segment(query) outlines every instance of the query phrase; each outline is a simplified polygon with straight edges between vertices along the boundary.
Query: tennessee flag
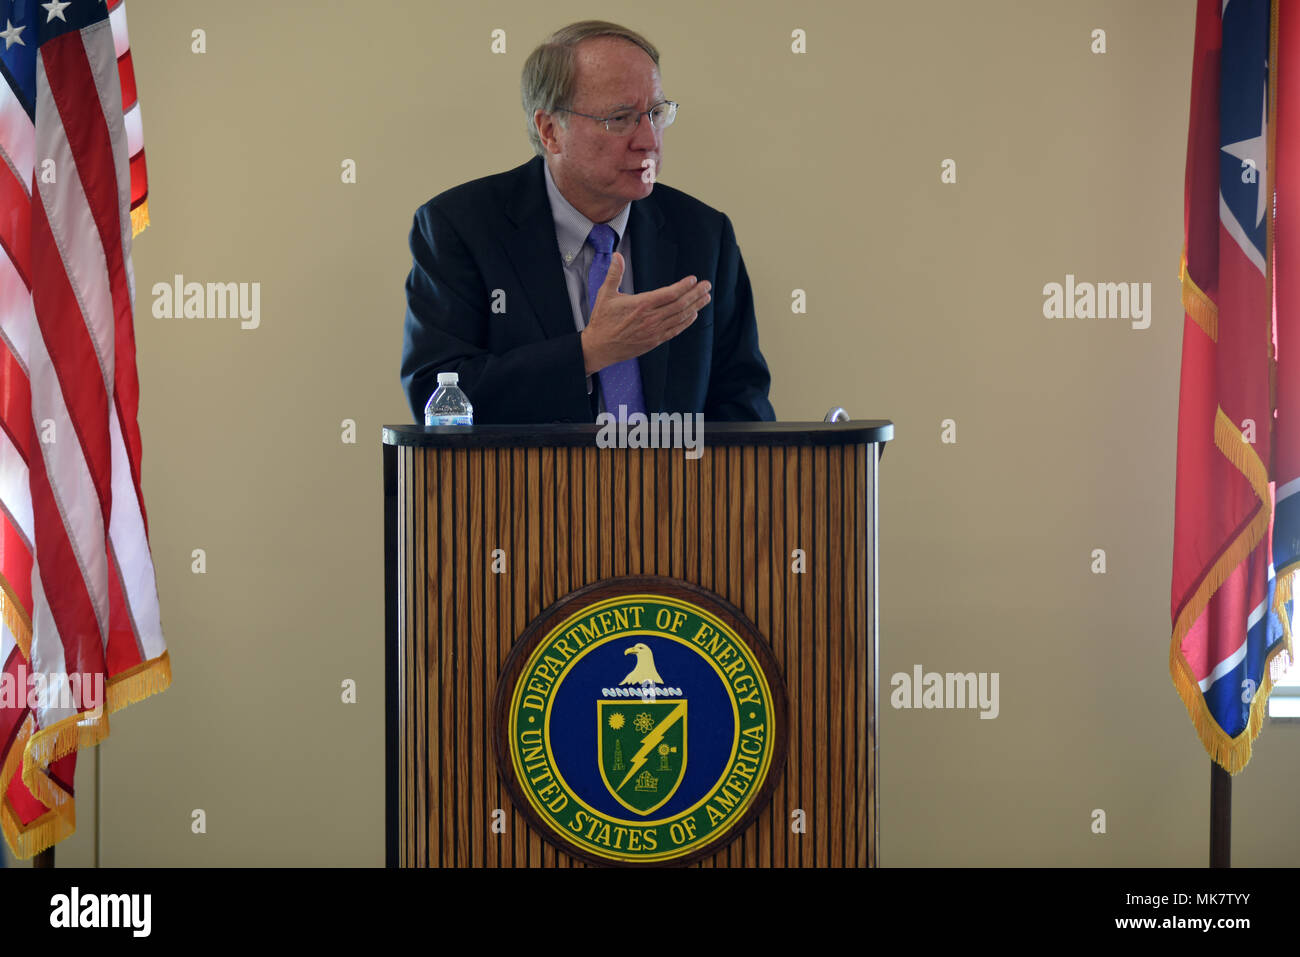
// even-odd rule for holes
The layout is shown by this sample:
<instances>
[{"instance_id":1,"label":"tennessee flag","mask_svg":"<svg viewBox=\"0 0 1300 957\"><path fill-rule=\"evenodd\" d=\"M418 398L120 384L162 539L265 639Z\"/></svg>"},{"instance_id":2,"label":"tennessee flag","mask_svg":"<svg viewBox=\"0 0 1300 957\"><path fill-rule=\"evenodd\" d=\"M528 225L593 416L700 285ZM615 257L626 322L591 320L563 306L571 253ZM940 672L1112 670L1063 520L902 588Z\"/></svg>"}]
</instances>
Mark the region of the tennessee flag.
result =
<instances>
[{"instance_id":1,"label":"tennessee flag","mask_svg":"<svg viewBox=\"0 0 1300 957\"><path fill-rule=\"evenodd\" d=\"M0 304L0 828L17 857L29 857L71 834L75 827L73 784L77 751L109 735L108 714L168 686L170 677L140 483L141 445L137 416L139 396L133 324L134 284L130 255L133 236L148 223L138 104L121 0L0 0Z\"/></svg>"},{"instance_id":2,"label":"tennessee flag","mask_svg":"<svg viewBox=\"0 0 1300 957\"><path fill-rule=\"evenodd\" d=\"M1290 614L1294 572L1300 567L1300 358L1300 236L1294 221L1300 208L1300 8L1271 0L1198 0L1185 187L1185 239L1181 276L1185 314L1181 376L1172 588L1171 677L1212 760L1234 774L1246 765L1265 716L1269 691L1291 654Z\"/></svg>"}]
</instances>

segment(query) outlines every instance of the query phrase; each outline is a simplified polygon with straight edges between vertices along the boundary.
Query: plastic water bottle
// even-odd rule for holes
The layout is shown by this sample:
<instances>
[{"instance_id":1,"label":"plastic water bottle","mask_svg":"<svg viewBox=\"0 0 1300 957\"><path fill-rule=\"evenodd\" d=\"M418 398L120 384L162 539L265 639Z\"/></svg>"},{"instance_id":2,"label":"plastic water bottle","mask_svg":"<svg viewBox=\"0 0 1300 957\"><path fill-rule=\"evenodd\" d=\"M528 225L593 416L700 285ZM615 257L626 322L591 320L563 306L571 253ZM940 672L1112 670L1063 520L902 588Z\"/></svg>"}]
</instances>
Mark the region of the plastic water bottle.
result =
<instances>
[{"instance_id":1,"label":"plastic water bottle","mask_svg":"<svg viewBox=\"0 0 1300 957\"><path fill-rule=\"evenodd\" d=\"M466 425L473 425L473 407L465 393L458 386L458 374L454 372L438 373L438 387L431 396L425 408L425 426Z\"/></svg>"}]
</instances>

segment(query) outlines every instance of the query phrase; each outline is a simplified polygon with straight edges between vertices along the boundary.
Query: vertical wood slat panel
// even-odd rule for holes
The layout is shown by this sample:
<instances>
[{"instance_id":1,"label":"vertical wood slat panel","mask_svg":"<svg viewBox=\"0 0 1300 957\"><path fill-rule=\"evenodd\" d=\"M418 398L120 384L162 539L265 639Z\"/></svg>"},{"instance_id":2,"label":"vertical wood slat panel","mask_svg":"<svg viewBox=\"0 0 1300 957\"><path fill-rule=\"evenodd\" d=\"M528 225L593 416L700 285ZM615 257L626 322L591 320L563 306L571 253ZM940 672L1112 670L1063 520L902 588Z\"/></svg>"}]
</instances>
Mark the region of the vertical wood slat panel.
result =
<instances>
[{"instance_id":1,"label":"vertical wood slat panel","mask_svg":"<svg viewBox=\"0 0 1300 957\"><path fill-rule=\"evenodd\" d=\"M770 449L766 447L752 448L752 461L747 473L752 479L747 491L754 521L752 543L754 566L754 613L753 620L760 633L771 640L770 569ZM773 864L774 816L776 802L772 801L760 814L757 825L757 866L770 868Z\"/></svg>"},{"instance_id":2,"label":"vertical wood slat panel","mask_svg":"<svg viewBox=\"0 0 1300 957\"><path fill-rule=\"evenodd\" d=\"M460 718L457 755L461 768L461 800L460 823L456 830L461 864L482 867L482 790L478 785L478 766L482 765L482 752L476 736L483 707L479 701L482 669L482 645L477 641L457 641L461 651L458 689ZM474 517L479 482L468 480L479 450L471 449L455 457L456 503L461 519L456 536L456 635L482 635L482 615L474 618L473 596L476 591L478 563L475 557L482 554L482 528Z\"/></svg>"},{"instance_id":3,"label":"vertical wood slat panel","mask_svg":"<svg viewBox=\"0 0 1300 957\"><path fill-rule=\"evenodd\" d=\"M875 530L867 496L874 474L874 446L709 448L699 460L686 460L679 450L513 449L403 449L399 462L403 574L412 585L403 595L400 658L404 710L399 779L402 864L571 867L576 862L531 831L525 819L510 807L504 836L491 831L492 812L511 803L497 776L491 731L496 674L522 628L558 598L592 581L633 572L683 578L716 592L741 610L768 640L786 680L791 700L787 768L770 805L741 837L701 866L874 865L874 817L866 789L874 784L876 730L865 693L874 681L872 605L856 586L860 576L875 584L866 537ZM790 834L790 811L805 811L807 833ZM506 550L506 574L491 571L493 548ZM804 549L806 571L792 574L791 551Z\"/></svg>"},{"instance_id":4,"label":"vertical wood slat panel","mask_svg":"<svg viewBox=\"0 0 1300 957\"><path fill-rule=\"evenodd\" d=\"M752 536L747 529L752 520L752 479L742 482L742 456L749 450L730 446L726 450L728 499L732 511L729 520L727 557L728 561L727 592L730 601L752 622L754 617L752 594L745 584L753 574ZM753 866L756 859L756 835L754 826L750 826L740 838L726 848L727 866ZM750 497L746 500L747 490Z\"/></svg>"},{"instance_id":5,"label":"vertical wood slat panel","mask_svg":"<svg viewBox=\"0 0 1300 957\"><path fill-rule=\"evenodd\" d=\"M609 489L608 498L611 508L610 522L606 526L605 536L610 540L612 561L609 574L615 577L627 575L628 533L627 522L628 506L627 471L626 466L629 450L615 448L608 451L612 472L612 480L610 485L601 487Z\"/></svg>"},{"instance_id":6,"label":"vertical wood slat panel","mask_svg":"<svg viewBox=\"0 0 1300 957\"><path fill-rule=\"evenodd\" d=\"M600 546L602 523L600 511L601 503L601 489L605 487L600 484L602 477L599 470L597 449L586 448L579 450L585 482L585 533L583 537L584 561L584 584L600 580L602 576Z\"/></svg>"},{"instance_id":7,"label":"vertical wood slat panel","mask_svg":"<svg viewBox=\"0 0 1300 957\"><path fill-rule=\"evenodd\" d=\"M864 707L855 712L856 736L855 760L861 786L869 779L872 760L868 708ZM859 622L855 652L859 661L859 673L864 675L863 686L870 690L871 663L869 605L863 597L859 596L857 611ZM866 504L867 454L855 455L855 493L853 497L861 512L860 521L869 523ZM858 848L863 851L868 846L871 823L868 802L863 801L858 804ZM869 574L865 542L858 545L857 554L859 566Z\"/></svg>"},{"instance_id":8,"label":"vertical wood slat panel","mask_svg":"<svg viewBox=\"0 0 1300 957\"><path fill-rule=\"evenodd\" d=\"M514 522L515 508L502 506L513 501L513 467L511 450L493 448L491 452L494 458L497 480L497 496L494 506L498 519L498 545L503 551L504 574L497 576L497 612L500 630L497 636L498 658L504 662L513 643L516 631L513 607L513 585L515 564L523 558L513 550ZM505 789L503 785L499 789L503 809L508 809L508 831L498 838L502 851L503 865L516 866L517 860L516 836L524 833L524 818L509 798Z\"/></svg>"},{"instance_id":9,"label":"vertical wood slat panel","mask_svg":"<svg viewBox=\"0 0 1300 957\"><path fill-rule=\"evenodd\" d=\"M459 772L456 750L458 725L455 692L457 675L456 636L454 617L457 593L453 577L448 589L440 596L438 623L440 672L437 688L453 691L439 695L442 726L439 754L442 770L442 779L440 841L446 850L444 860L449 858L453 867L461 863L454 829L460 810L458 798ZM429 555L430 571L444 577L454 572L454 563L449 557L454 545L453 536L457 521L454 498L445 492L454 487L451 471L454 453L449 450L440 450L437 454L437 481L429 490L436 496L429 504L439 512L438 537L430 541L437 543L433 553Z\"/></svg>"},{"instance_id":10,"label":"vertical wood slat panel","mask_svg":"<svg viewBox=\"0 0 1300 957\"><path fill-rule=\"evenodd\" d=\"M673 574L668 565L669 547L672 541L672 512L677 510L670 505L666 508L662 507L667 492L672 489L672 482L668 474L668 463L673 459L673 453L665 448L655 452L652 468L654 473L646 487L645 518L647 533L654 544L653 562L650 567L650 574L667 577Z\"/></svg>"},{"instance_id":11,"label":"vertical wood slat panel","mask_svg":"<svg viewBox=\"0 0 1300 957\"><path fill-rule=\"evenodd\" d=\"M667 522L669 533L660 537L659 574L680 579L683 573L684 538L686 519L682 481L685 461L684 456L663 455L659 465L660 487L658 506L661 523Z\"/></svg>"},{"instance_id":12,"label":"vertical wood slat panel","mask_svg":"<svg viewBox=\"0 0 1300 957\"><path fill-rule=\"evenodd\" d=\"M864 532L859 543L862 560L867 571L865 588L861 590L867 621L862 640L867 663L865 685L871 692L867 706L860 710L867 724L866 743L868 756L867 779L863 783L863 793L875 793L879 786L876 741L877 732L876 713L879 708L877 662L876 656L878 621L877 615L878 569L874 550L867 550L866 541L877 541L877 485L879 446L867 446L863 459L866 475L862 494L856 498L866 511ZM867 841L862 844L866 866L878 866L879 837L876 802L871 801L867 803L868 826Z\"/></svg>"},{"instance_id":13,"label":"vertical wood slat panel","mask_svg":"<svg viewBox=\"0 0 1300 957\"><path fill-rule=\"evenodd\" d=\"M711 459L712 483L710 491L714 504L714 519L711 537L713 543L712 578L710 589L725 597L732 594L729 578L730 562L729 548L731 532L739 503L730 495L728 457L732 449L714 449L706 456Z\"/></svg>"},{"instance_id":14,"label":"vertical wood slat panel","mask_svg":"<svg viewBox=\"0 0 1300 957\"><path fill-rule=\"evenodd\" d=\"M571 536L571 570L569 590L576 590L594 580L594 576L588 569L587 543L594 525L590 520L590 514L587 510L591 484L588 471L590 464L585 457L587 450L576 448L566 450L569 464L570 509L568 514L572 523ZM586 866L583 862L568 857L568 866L573 867Z\"/></svg>"},{"instance_id":15,"label":"vertical wood slat panel","mask_svg":"<svg viewBox=\"0 0 1300 957\"><path fill-rule=\"evenodd\" d=\"M537 502L541 531L539 560L540 576L539 584L540 594L539 604L542 608L549 607L559 597L556 593L557 567L557 544L559 536L556 519L556 500L561 491L556 472L556 454L553 448L539 449L538 462L539 473L537 483L540 487Z\"/></svg>"},{"instance_id":16,"label":"vertical wood slat panel","mask_svg":"<svg viewBox=\"0 0 1300 957\"><path fill-rule=\"evenodd\" d=\"M540 481L540 449L527 448L523 456L523 478L517 500L524 502L526 515L524 542L521 556L523 563L522 571L526 585L519 617L519 630L523 629L536 615L540 609L540 511L541 501L537 492ZM530 866L554 866L554 851L531 826L528 830L528 862Z\"/></svg>"},{"instance_id":17,"label":"vertical wood slat panel","mask_svg":"<svg viewBox=\"0 0 1300 957\"><path fill-rule=\"evenodd\" d=\"M718 592L718 572L715 549L720 537L725 539L725 527L727 508L726 498L717 494L716 483L721 480L722 469L718 467L719 449L707 449L700 460L698 500L700 509L700 586ZM718 854L701 859L699 866L703 868L718 867Z\"/></svg>"},{"instance_id":18,"label":"vertical wood slat panel","mask_svg":"<svg viewBox=\"0 0 1300 957\"><path fill-rule=\"evenodd\" d=\"M408 684L412 671L410 657L413 592L403 575L398 574L399 618L396 655L398 659L399 683L397 688L398 778L400 793L398 804L398 867L412 867L411 841L413 830L409 816L412 809L410 783L414 775L412 759L413 729L409 728L406 718L410 704L410 691ZM400 538L398 545L399 569L403 571L413 568L411 527L410 474L408 470L409 457L396 450L397 456L395 468L403 473L399 488L397 525Z\"/></svg>"},{"instance_id":19,"label":"vertical wood slat panel","mask_svg":"<svg viewBox=\"0 0 1300 957\"><path fill-rule=\"evenodd\" d=\"M530 590L528 621L554 601L555 565L556 561L554 519L555 480L554 471L554 450L549 447L536 450L529 450L529 461L536 469L531 471L531 479L527 494L530 500L530 529L537 528L537 538L529 539L532 543L528 558L530 569L535 570L535 579ZM538 836L543 866L554 867L557 863L557 853L551 844L543 840ZM531 518L534 514L538 520L535 527L531 522Z\"/></svg>"},{"instance_id":20,"label":"vertical wood slat panel","mask_svg":"<svg viewBox=\"0 0 1300 957\"><path fill-rule=\"evenodd\" d=\"M585 543L587 535L587 528L585 496L588 483L585 478L581 449L565 449L568 464L570 497L566 515L568 523L571 523L571 544L569 590L575 590L589 582L585 567Z\"/></svg>"},{"instance_id":21,"label":"vertical wood slat panel","mask_svg":"<svg viewBox=\"0 0 1300 957\"><path fill-rule=\"evenodd\" d=\"M842 737L838 734L838 715L843 677L841 646L844 639L845 618L843 614L841 589L843 566L840 534L843 524L843 496L839 484L841 448L826 448L822 451L825 482L824 500L819 512L825 516L825 592L824 673L820 697L823 747L837 758L825 762L822 790L826 797L826 824L821 840L823 866L842 866L842 845L844 834L842 813L843 803L840 776L844 758ZM839 516L830 513L835 508L842 510ZM831 834L837 835L837 841L831 841Z\"/></svg>"},{"instance_id":22,"label":"vertical wood slat panel","mask_svg":"<svg viewBox=\"0 0 1300 957\"><path fill-rule=\"evenodd\" d=\"M597 580L602 580L613 575L614 571L613 558L613 505L614 488L613 477L614 459L613 450L606 454L597 454L596 450L592 450L598 478L592 492L597 500L597 526L592 530L598 546L599 558L596 573Z\"/></svg>"},{"instance_id":23,"label":"vertical wood slat panel","mask_svg":"<svg viewBox=\"0 0 1300 957\"><path fill-rule=\"evenodd\" d=\"M499 592L502 575L493 571L493 556L500 544L498 528L496 450L484 449L480 460L482 493L480 498L483 552L479 560L482 571L482 588L483 628L480 641L484 649L485 659L482 700L485 728L490 736L492 702L495 698L496 681L503 659L497 638L501 632L499 617ZM489 737L484 743L484 759L482 763L482 776L485 799L484 806L487 811L484 856L486 866L503 866L504 846L500 833L494 833L489 826L497 810L504 810L508 801L496 771Z\"/></svg>"},{"instance_id":24,"label":"vertical wood slat panel","mask_svg":"<svg viewBox=\"0 0 1300 957\"><path fill-rule=\"evenodd\" d=\"M423 578L427 595L424 614L426 659L423 675L427 719L430 727L425 785L425 802L429 808L426 866L442 865L445 859L442 822L444 818L444 772L447 767L443 750L444 727L441 690L443 686L442 632L439 621L443 599L431 561L436 562L441 518L436 499L430 493L439 486L436 454L426 457L421 490L426 518Z\"/></svg>"},{"instance_id":25,"label":"vertical wood slat panel","mask_svg":"<svg viewBox=\"0 0 1300 957\"><path fill-rule=\"evenodd\" d=\"M840 769L840 791L841 795L840 826L844 851L840 857L840 866L858 867L857 845L858 835L857 740L853 734L853 715L857 714L859 675L857 648L858 629L857 608L853 597L858 570L858 551L853 540L853 530L857 524L859 510L853 496L855 487L854 474L855 446L840 453L840 488L846 516L840 525L840 554L844 556L844 582L841 594L841 605L844 610L844 627L840 639L841 660L844 671L840 687L840 718L836 723L840 738L840 753L844 755L844 764Z\"/></svg>"},{"instance_id":26,"label":"vertical wood slat panel","mask_svg":"<svg viewBox=\"0 0 1300 957\"><path fill-rule=\"evenodd\" d=\"M770 629L766 631L774 657L780 666L783 678L788 682L788 660L785 650L788 633L785 624L790 549L785 512L780 506L784 499L786 449L778 447L770 450L769 472L770 492L771 577L769 584L771 595ZM787 754L786 765L774 790L772 799L774 824L773 866L783 867L789 864L791 794L789 769L794 756Z\"/></svg>"},{"instance_id":27,"label":"vertical wood slat panel","mask_svg":"<svg viewBox=\"0 0 1300 957\"><path fill-rule=\"evenodd\" d=\"M527 545L527 523L531 504L527 498L526 450L516 448L508 451L511 464L511 488L510 509L513 513L512 526L512 546L509 550L512 588L512 613L513 625L509 640L513 645L513 639L527 624L527 582L529 555ZM524 867L536 864L536 859L532 854L535 840L525 818L517 814L518 824L514 832L514 866Z\"/></svg>"},{"instance_id":28,"label":"vertical wood slat panel","mask_svg":"<svg viewBox=\"0 0 1300 957\"><path fill-rule=\"evenodd\" d=\"M407 713L403 718L411 748L407 760L412 776L403 786L403 793L408 795L409 809L405 815L409 832L407 867L421 867L428 857L429 836L427 830L430 818L429 808L424 799L424 782L428 777L428 742L429 724L420 718L429 712L424 698L425 656L428 652L424 624L429 591L421 586L424 581L424 498L421 487L425 472L415 467L412 450L403 449L402 476L408 482L402 497L407 506L408 518L404 520L411 542L406 553L411 561L411 574L398 572L406 586L411 617L403 623L407 646L403 661L409 663L409 671L399 677L407 694Z\"/></svg>"},{"instance_id":29,"label":"vertical wood slat panel","mask_svg":"<svg viewBox=\"0 0 1300 957\"><path fill-rule=\"evenodd\" d=\"M566 491L562 477L558 474L556 450L548 447L540 450L538 458L540 476L536 484L539 490L537 505L541 520L540 567L540 608L548 607L564 592L559 592L558 585L560 558L559 543L562 535L557 517L557 503ZM564 862L548 844L544 844L546 851L544 859L548 867Z\"/></svg>"},{"instance_id":30,"label":"vertical wood slat panel","mask_svg":"<svg viewBox=\"0 0 1300 957\"><path fill-rule=\"evenodd\" d=\"M436 573L430 566L431 557L436 558L439 515L436 508L430 509L430 488L437 486L436 463L431 457L423 457L416 466L420 474L419 490L424 521L424 544L421 550L422 563L421 578L424 594L421 622L423 630L423 659L421 671L423 719L428 729L424 760L426 767L421 786L427 815L422 866L441 866L442 774L443 768L441 750L442 721L440 683L441 675L441 648L438 618L441 602Z\"/></svg>"},{"instance_id":31,"label":"vertical wood slat panel","mask_svg":"<svg viewBox=\"0 0 1300 957\"><path fill-rule=\"evenodd\" d=\"M398 779L400 792L398 811L399 840L398 867L414 867L413 846L416 824L411 818L412 811L418 811L412 799L412 782L415 776L414 758L417 729L410 727L407 716L412 705L410 683L414 668L411 661L414 605L416 589L412 589L405 573L414 567L412 527L413 522L411 488L410 456L402 449L398 449L396 469L400 472L397 522L400 536L398 577L400 618L398 632L399 683L398 688Z\"/></svg>"},{"instance_id":32,"label":"vertical wood slat panel","mask_svg":"<svg viewBox=\"0 0 1300 957\"><path fill-rule=\"evenodd\" d=\"M641 551L644 546L642 522L642 488L641 475L643 462L652 452L634 452L630 450L621 450L626 478L626 490L625 495L626 511L624 520L620 523L616 517L616 529L619 524L624 525L625 561L626 575L639 575L644 573Z\"/></svg>"},{"instance_id":33,"label":"vertical wood slat panel","mask_svg":"<svg viewBox=\"0 0 1300 957\"><path fill-rule=\"evenodd\" d=\"M427 826L428 814L416 788L424 775L425 736L427 728L424 722L410 719L423 713L423 702L420 696L424 629L420 625L426 589L419 587L422 580L422 558L417 550L417 543L423 541L423 514L420 510L421 500L416 487L413 456L410 450L399 450L401 526L404 537L402 552L403 569L413 569L413 575L398 574L404 596L405 619L401 624L402 641L401 658L403 671L400 676L404 709L399 716L400 747L403 760L399 781L402 792L400 815L402 829L403 866L416 867L423 859L423 828Z\"/></svg>"},{"instance_id":34,"label":"vertical wood slat panel","mask_svg":"<svg viewBox=\"0 0 1300 957\"><path fill-rule=\"evenodd\" d=\"M443 636L450 672L450 685L454 692L446 698L453 733L446 736L447 756L452 768L450 801L452 815L445 821L444 838L453 848L453 861L456 866L468 865L465 835L468 822L467 726L470 716L465 713L468 702L467 659L461 639L465 606L464 565L459 559L465 545L459 534L464 513L463 484L459 477L464 459L463 455L448 451L442 454L443 462L441 470L447 477L440 498L445 508L438 559L444 567L443 577L451 577L452 591L444 612L444 620L450 623Z\"/></svg>"},{"instance_id":35,"label":"vertical wood slat panel","mask_svg":"<svg viewBox=\"0 0 1300 957\"><path fill-rule=\"evenodd\" d=\"M812 471L811 449L801 448L797 450L797 504L799 515L799 547L804 551L804 569L797 577L797 677L793 682L792 694L800 717L797 738L800 757L799 782L799 806L804 811L807 830L799 839L798 858L801 866L815 866L815 831L821 825L816 816L816 800L815 769L818 762L815 731L813 670L815 666L815 647L810 638L814 617L816 560L815 516L813 510L813 493L816 477Z\"/></svg>"},{"instance_id":36,"label":"vertical wood slat panel","mask_svg":"<svg viewBox=\"0 0 1300 957\"><path fill-rule=\"evenodd\" d=\"M806 486L812 501L812 510L815 526L813 537L816 567L810 568L808 576L813 596L812 616L803 635L812 659L809 711L810 716L811 748L826 752L825 738L827 731L824 708L827 697L827 646L831 634L828 629L828 586L832 568L831 554L827 544L827 504L825 495L828 451L826 447L811 448L812 465ZM814 786L816 826L809 830L813 854L813 866L828 866L828 836L832 827L829 817L829 807L824 770L837 759L824 761L810 760L811 770L810 779Z\"/></svg>"},{"instance_id":37,"label":"vertical wood slat panel","mask_svg":"<svg viewBox=\"0 0 1300 957\"><path fill-rule=\"evenodd\" d=\"M704 458L683 462L681 470L681 482L684 519L684 541L682 571L676 576L699 585L702 579L700 568L700 534L702 513L699 498L699 484Z\"/></svg>"},{"instance_id":38,"label":"vertical wood slat panel","mask_svg":"<svg viewBox=\"0 0 1300 957\"><path fill-rule=\"evenodd\" d=\"M799 701L800 656L798 647L800 594L802 580L793 571L793 552L802 542L799 506L799 449L783 449L783 474L786 538L783 576L785 580L784 630L782 647L783 659L783 674L790 697L788 727L789 748L786 773L788 782L787 795L788 815L803 809L805 800L801 781L802 759ZM787 829L787 866L801 866L802 837Z\"/></svg>"}]
</instances>

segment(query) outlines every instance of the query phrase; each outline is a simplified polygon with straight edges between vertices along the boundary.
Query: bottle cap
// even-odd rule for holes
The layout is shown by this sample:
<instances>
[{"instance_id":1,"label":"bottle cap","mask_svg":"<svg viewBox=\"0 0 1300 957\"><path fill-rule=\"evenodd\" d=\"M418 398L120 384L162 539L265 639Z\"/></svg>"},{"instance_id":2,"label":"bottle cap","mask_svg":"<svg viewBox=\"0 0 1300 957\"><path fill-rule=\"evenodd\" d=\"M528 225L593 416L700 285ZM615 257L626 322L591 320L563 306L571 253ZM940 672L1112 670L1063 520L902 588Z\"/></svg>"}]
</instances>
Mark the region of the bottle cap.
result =
<instances>
[{"instance_id":1,"label":"bottle cap","mask_svg":"<svg viewBox=\"0 0 1300 957\"><path fill-rule=\"evenodd\" d=\"M437 377L438 387L448 386L458 386L458 373L452 372L440 372Z\"/></svg>"}]
</instances>

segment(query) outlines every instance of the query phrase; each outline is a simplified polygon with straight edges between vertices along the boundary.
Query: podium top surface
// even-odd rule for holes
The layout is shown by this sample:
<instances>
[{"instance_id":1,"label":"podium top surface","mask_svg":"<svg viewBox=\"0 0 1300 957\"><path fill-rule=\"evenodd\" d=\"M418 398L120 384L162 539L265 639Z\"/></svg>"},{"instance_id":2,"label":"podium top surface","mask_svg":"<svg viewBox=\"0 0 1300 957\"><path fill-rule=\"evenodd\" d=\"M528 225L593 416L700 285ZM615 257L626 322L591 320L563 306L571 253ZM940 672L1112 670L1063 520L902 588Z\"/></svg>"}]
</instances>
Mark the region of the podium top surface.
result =
<instances>
[{"instance_id":1,"label":"podium top surface","mask_svg":"<svg viewBox=\"0 0 1300 957\"><path fill-rule=\"evenodd\" d=\"M512 447L574 447L595 445L602 427L592 423L558 423L554 424L453 426L389 425L383 426L383 444L393 446L459 448ZM884 443L893 439L893 423L887 420L861 420L835 423L817 422L704 422L702 429L704 446L829 446Z\"/></svg>"}]
</instances>

